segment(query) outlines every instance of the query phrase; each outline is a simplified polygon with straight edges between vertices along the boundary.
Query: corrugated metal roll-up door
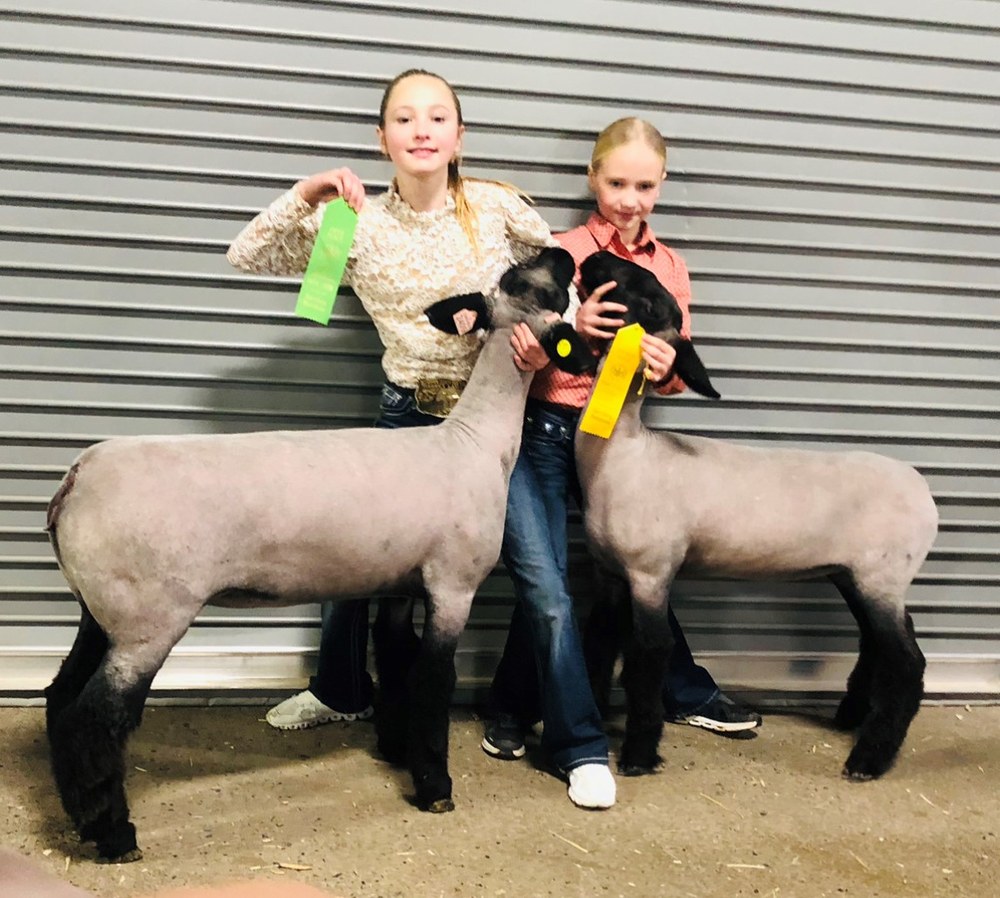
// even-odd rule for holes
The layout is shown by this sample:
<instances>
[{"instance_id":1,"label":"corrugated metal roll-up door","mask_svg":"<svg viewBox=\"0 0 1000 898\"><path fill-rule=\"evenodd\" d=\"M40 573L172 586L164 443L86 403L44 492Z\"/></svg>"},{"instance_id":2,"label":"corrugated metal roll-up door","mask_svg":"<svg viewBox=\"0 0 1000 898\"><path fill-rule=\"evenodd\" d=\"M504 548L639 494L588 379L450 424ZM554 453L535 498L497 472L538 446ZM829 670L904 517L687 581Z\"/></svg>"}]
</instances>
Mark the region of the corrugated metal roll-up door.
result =
<instances>
[{"instance_id":1,"label":"corrugated metal roll-up door","mask_svg":"<svg viewBox=\"0 0 1000 898\"><path fill-rule=\"evenodd\" d=\"M0 694L12 700L37 697L72 640L78 614L43 537L44 508L66 467L82 448L107 436L366 425L375 413L380 351L375 332L352 295L343 294L328 330L293 318L295 281L245 276L228 268L222 253L244 222L299 177L338 163L352 166L374 192L385 188L390 169L378 156L373 129L382 85L400 70L419 65L448 76L464 100L466 172L513 181L532 194L554 230L577 225L590 209L583 173L595 132L621 114L651 119L670 140L670 176L653 220L657 233L686 257L694 277L696 337L725 399L715 404L690 395L649 403L650 424L761 445L871 448L916 464L931 482L943 518L939 540L910 594L933 695L983 697L1000 695L1000 413L999 402L1000 5L994 3L831 0L504 3L278 0L8 0L0 5L0 310ZM686 580L678 587L677 610L695 649L723 684L766 699L840 689L856 645L855 626L838 596L824 582L787 584ZM208 610L177 648L155 685L187 695L231 696L296 686L312 663L319 612L311 606L261 612ZM500 570L484 586L460 652L460 696L470 697L492 674L509 615L511 587Z\"/></svg>"}]
</instances>

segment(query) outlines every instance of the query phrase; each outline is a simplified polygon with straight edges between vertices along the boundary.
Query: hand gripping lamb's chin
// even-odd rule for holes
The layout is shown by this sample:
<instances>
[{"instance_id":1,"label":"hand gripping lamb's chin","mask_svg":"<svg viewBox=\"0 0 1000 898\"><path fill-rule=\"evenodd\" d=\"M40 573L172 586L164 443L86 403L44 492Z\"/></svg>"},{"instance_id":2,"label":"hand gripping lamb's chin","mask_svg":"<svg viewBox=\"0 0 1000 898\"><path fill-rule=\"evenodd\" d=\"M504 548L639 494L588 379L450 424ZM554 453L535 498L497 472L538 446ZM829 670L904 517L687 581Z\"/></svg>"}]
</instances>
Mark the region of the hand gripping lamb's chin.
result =
<instances>
[{"instance_id":1,"label":"hand gripping lamb's chin","mask_svg":"<svg viewBox=\"0 0 1000 898\"><path fill-rule=\"evenodd\" d=\"M475 592L499 557L509 475L518 453L524 407L531 376L515 368L509 343L513 325L525 321L544 345L554 346L557 364L574 367L589 350L563 323L548 320L566 310L574 267L569 253L554 247L509 272L487 303L480 295L437 304L428 314L454 332L470 323L490 330L468 383L452 412L439 426L393 430L371 428L178 437L117 438L88 448L74 463L49 506L48 531L59 565L82 609L75 645L46 692L48 733L54 775L63 805L84 840L92 840L104 860L129 861L141 858L125 794L124 753L128 735L138 725L151 682L170 651L206 604L240 607L285 605L379 593L427 596L423 640L414 638L409 614L386 614L391 623L374 631L382 698L376 721L379 748L387 759L410 765L419 806L430 811L452 810L452 784L447 767L448 707L454 683L453 655Z\"/></svg>"},{"instance_id":2,"label":"hand gripping lamb's chin","mask_svg":"<svg viewBox=\"0 0 1000 898\"><path fill-rule=\"evenodd\" d=\"M640 416L643 397L633 388L609 439L577 430L575 449L584 500L586 530L592 553L623 589L611 590L586 629L588 665L599 704L605 704L616 656L621 650L628 670L629 714L618 767L626 774L651 773L661 764L657 748L663 729L662 684L672 643L667 616L670 586L678 572L734 578L791 580L827 576L844 597L860 628L860 652L835 719L840 727L858 730L855 744L844 766L844 775L856 781L879 777L891 767L922 699L924 662L904 596L935 540L938 515L928 484L917 471L902 462L867 452L824 452L785 448L760 448L646 428ZM689 342L679 339L680 309L649 272L608 253L598 253L581 263L582 281L588 289L615 279L614 298L630 307L626 318L667 336L679 352L674 372L703 396L718 397ZM623 615L615 603L631 599L631 613ZM617 628L623 619L631 622L628 631Z\"/></svg>"}]
</instances>

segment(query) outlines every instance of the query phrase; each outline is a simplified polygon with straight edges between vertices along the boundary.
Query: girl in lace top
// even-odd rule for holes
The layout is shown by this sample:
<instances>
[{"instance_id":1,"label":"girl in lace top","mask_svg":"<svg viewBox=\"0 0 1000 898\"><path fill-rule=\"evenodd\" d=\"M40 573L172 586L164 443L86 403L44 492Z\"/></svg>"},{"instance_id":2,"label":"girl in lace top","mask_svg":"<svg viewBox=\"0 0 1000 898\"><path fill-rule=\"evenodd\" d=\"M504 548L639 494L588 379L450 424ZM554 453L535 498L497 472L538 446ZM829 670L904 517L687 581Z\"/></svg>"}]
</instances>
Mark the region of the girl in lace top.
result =
<instances>
[{"instance_id":1,"label":"girl in lace top","mask_svg":"<svg viewBox=\"0 0 1000 898\"><path fill-rule=\"evenodd\" d=\"M473 333L457 339L433 328L422 312L435 301L450 296L493 290L503 272L514 263L535 257L540 247L556 244L546 224L512 187L498 183L465 178L459 174L459 155L464 128L458 100L450 86L435 76L411 70L394 79L384 95L377 134L382 148L395 165L395 178L388 192L368 199L361 181L346 167L319 173L296 184L256 217L241 231L226 255L235 267L251 272L286 275L304 273L327 201L341 195L360 215L342 283L352 287L375 324L385 349L382 362L388 380L410 390L426 377L466 381L477 356L481 340Z\"/></svg>"}]
</instances>

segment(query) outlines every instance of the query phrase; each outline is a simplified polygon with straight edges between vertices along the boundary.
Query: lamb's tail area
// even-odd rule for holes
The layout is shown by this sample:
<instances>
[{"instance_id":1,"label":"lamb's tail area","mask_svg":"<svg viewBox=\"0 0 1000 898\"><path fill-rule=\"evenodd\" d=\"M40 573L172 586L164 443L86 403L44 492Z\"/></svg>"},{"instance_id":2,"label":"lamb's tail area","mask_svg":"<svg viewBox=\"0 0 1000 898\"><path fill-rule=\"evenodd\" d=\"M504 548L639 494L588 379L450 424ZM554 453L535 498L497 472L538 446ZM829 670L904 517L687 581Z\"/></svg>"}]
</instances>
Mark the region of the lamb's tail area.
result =
<instances>
[{"instance_id":1,"label":"lamb's tail area","mask_svg":"<svg viewBox=\"0 0 1000 898\"><path fill-rule=\"evenodd\" d=\"M62 511L65 499L73 488L80 466L79 460L72 466L64 477L57 491L51 499L47 509L46 527L56 560L62 565L58 543L57 529L58 521Z\"/></svg>"}]
</instances>

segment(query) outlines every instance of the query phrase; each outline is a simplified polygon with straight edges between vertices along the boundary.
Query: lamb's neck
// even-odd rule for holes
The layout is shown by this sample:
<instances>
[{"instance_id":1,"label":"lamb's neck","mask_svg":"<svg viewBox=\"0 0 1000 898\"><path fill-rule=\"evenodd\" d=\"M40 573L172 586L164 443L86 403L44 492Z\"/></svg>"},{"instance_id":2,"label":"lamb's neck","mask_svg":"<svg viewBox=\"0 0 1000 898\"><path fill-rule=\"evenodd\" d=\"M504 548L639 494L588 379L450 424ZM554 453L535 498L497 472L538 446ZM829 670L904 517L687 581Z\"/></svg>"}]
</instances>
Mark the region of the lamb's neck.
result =
<instances>
[{"instance_id":1,"label":"lamb's neck","mask_svg":"<svg viewBox=\"0 0 1000 898\"><path fill-rule=\"evenodd\" d=\"M641 464L644 445L649 437L649 432L641 419L643 397L638 395L638 382L633 382L620 414L609 439L586 433L578 429L575 444L576 461L581 482L585 492L588 483L592 483L606 472L611 476L615 470L620 472L635 464Z\"/></svg>"},{"instance_id":2,"label":"lamb's neck","mask_svg":"<svg viewBox=\"0 0 1000 898\"><path fill-rule=\"evenodd\" d=\"M519 449L524 410L532 375L520 371L515 367L510 342L512 329L502 327L489 335L458 403L445 423L452 429L464 433L481 446L482 450L501 457L512 465Z\"/></svg>"}]
</instances>

